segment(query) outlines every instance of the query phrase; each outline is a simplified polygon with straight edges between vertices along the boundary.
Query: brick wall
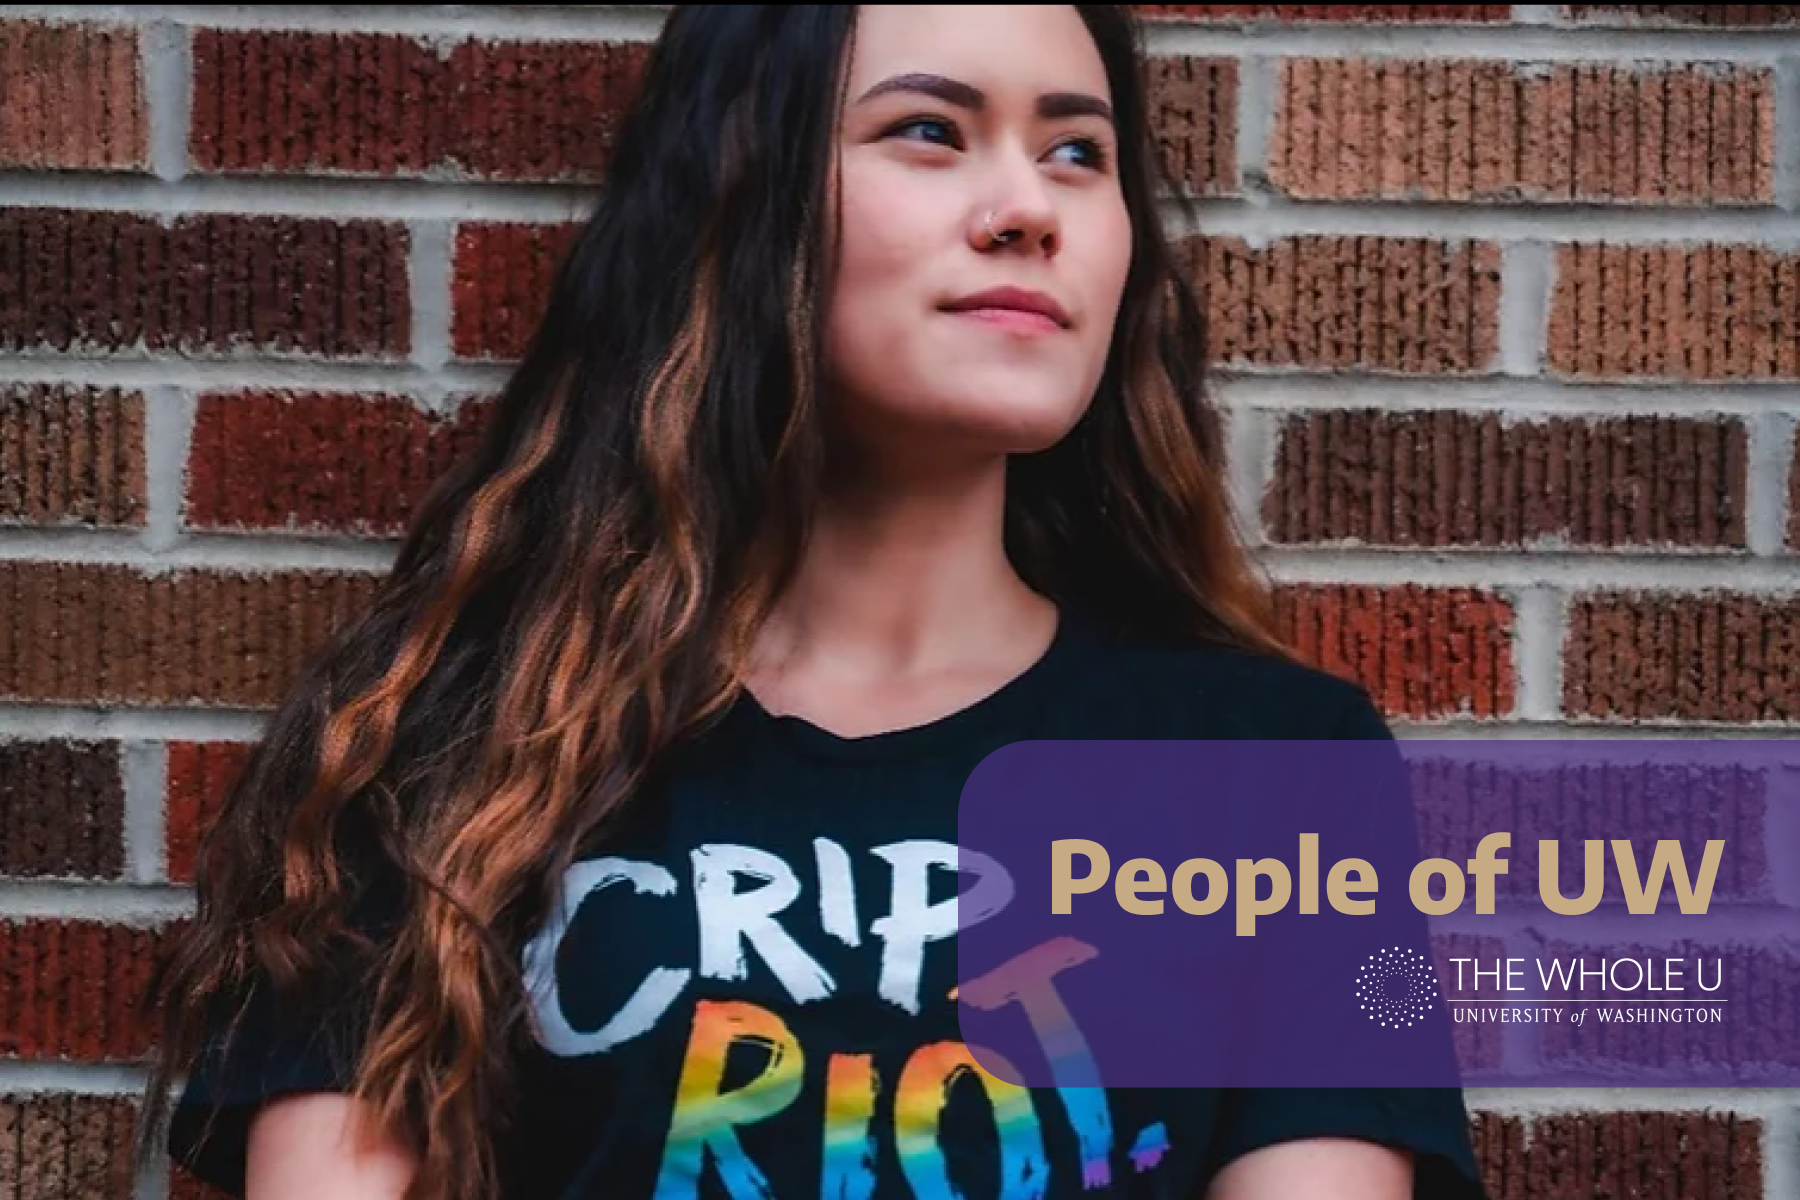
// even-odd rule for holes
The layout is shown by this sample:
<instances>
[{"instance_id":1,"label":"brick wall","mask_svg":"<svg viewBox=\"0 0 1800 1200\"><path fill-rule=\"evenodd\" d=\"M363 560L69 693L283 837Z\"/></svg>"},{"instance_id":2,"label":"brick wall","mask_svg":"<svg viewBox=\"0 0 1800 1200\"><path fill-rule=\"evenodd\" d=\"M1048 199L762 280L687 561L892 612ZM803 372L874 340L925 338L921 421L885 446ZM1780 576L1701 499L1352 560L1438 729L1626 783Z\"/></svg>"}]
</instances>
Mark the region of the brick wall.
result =
<instances>
[{"instance_id":1,"label":"brick wall","mask_svg":"<svg viewBox=\"0 0 1800 1200\"><path fill-rule=\"evenodd\" d=\"M69 7L10 6L0 29L0 1196L115 1198L194 1194L163 1170L133 1181L123 1155L146 1036L124 1004L165 926L188 911L194 837L301 655L360 604L422 488L465 448L522 340L660 16L653 8L383 9L352 25L341 8L168 6L139 22L71 20ZM1367 682L1406 735L1510 728L1585 736L1795 731L1800 705L1800 8L1788 6L1149 5L1162 153L1199 204L1206 236L1187 243L1203 277L1238 502L1280 584L1283 621L1315 660ZM1783 1092L1622 1091L1472 1092L1477 1141L1494 1196L1680 1195L1800 1200L1800 1101Z\"/></svg>"}]
</instances>

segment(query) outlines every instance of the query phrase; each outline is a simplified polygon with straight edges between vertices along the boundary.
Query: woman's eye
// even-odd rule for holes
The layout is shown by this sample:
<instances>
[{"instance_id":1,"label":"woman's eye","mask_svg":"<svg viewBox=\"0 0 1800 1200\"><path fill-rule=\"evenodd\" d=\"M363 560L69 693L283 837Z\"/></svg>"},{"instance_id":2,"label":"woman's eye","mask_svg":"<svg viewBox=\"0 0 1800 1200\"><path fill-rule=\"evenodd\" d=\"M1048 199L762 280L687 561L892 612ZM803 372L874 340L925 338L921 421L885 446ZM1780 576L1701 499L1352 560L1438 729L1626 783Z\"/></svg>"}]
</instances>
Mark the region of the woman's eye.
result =
<instances>
[{"instance_id":1,"label":"woman's eye","mask_svg":"<svg viewBox=\"0 0 1800 1200\"><path fill-rule=\"evenodd\" d=\"M1067 160L1094 170L1103 170L1108 162L1105 149L1099 142L1091 138L1081 137L1065 142L1054 148L1053 155L1068 150L1077 150L1080 156Z\"/></svg>"},{"instance_id":2,"label":"woman's eye","mask_svg":"<svg viewBox=\"0 0 1800 1200\"><path fill-rule=\"evenodd\" d=\"M924 136L911 138L944 145L956 145L956 129L950 122L935 118L917 118L895 126L889 131L889 135L905 134L911 131L924 131Z\"/></svg>"}]
</instances>

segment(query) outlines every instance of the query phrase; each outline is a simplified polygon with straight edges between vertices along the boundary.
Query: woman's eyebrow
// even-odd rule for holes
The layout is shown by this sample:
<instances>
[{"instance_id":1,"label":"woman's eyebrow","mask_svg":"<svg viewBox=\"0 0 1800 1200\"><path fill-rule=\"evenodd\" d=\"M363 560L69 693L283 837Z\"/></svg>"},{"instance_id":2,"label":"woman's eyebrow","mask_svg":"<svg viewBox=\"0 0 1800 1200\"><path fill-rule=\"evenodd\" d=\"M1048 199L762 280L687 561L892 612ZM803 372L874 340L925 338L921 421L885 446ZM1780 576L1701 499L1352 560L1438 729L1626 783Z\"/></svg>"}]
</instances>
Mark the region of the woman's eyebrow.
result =
<instances>
[{"instance_id":1,"label":"woman's eyebrow","mask_svg":"<svg viewBox=\"0 0 1800 1200\"><path fill-rule=\"evenodd\" d=\"M912 92L932 96L952 105L976 112L982 111L987 97L979 88L964 82L935 74L914 72L892 76L873 85L856 102L861 104L882 95L897 92ZM1039 96L1036 108L1040 118L1050 120L1083 115L1097 116L1112 124L1114 118L1110 106L1098 96L1079 92L1050 92Z\"/></svg>"}]
</instances>

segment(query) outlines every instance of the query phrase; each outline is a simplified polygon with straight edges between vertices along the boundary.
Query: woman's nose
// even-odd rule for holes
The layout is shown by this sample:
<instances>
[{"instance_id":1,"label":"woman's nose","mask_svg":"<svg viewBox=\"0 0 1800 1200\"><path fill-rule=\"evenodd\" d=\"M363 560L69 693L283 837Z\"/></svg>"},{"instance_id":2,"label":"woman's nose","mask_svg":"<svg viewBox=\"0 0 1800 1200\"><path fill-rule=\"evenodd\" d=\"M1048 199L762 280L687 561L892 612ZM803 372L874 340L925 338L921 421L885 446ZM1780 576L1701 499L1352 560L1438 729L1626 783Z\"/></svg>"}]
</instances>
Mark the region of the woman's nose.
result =
<instances>
[{"instance_id":1,"label":"woman's nose","mask_svg":"<svg viewBox=\"0 0 1800 1200\"><path fill-rule=\"evenodd\" d=\"M977 206L973 232L977 248L1023 247L1034 252L1053 254L1060 248L1060 214L1036 163L1022 151L1010 150L1000 155L988 201Z\"/></svg>"}]
</instances>

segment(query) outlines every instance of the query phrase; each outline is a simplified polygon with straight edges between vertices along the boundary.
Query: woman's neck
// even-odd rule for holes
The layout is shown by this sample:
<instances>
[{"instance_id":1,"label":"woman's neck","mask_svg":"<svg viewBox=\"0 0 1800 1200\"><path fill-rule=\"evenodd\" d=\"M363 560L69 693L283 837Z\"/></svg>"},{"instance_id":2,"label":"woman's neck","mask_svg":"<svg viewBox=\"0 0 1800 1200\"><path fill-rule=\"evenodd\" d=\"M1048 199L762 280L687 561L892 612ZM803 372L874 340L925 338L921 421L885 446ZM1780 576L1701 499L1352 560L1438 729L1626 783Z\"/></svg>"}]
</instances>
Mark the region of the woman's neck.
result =
<instances>
[{"instance_id":1,"label":"woman's neck","mask_svg":"<svg viewBox=\"0 0 1800 1200\"><path fill-rule=\"evenodd\" d=\"M1002 674L1039 653L1057 624L1054 605L1021 581L1006 554L1004 544L1005 467L1002 458L981 470L943 471L899 486L874 472L835 487L817 515L793 585L779 601L756 651L760 669L793 681L824 680L828 689L968 672Z\"/></svg>"}]
</instances>

